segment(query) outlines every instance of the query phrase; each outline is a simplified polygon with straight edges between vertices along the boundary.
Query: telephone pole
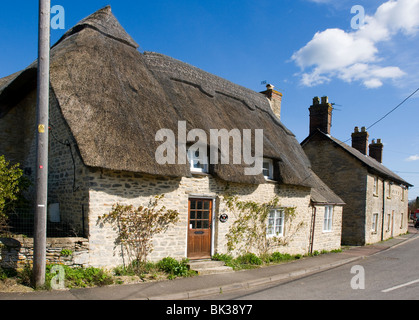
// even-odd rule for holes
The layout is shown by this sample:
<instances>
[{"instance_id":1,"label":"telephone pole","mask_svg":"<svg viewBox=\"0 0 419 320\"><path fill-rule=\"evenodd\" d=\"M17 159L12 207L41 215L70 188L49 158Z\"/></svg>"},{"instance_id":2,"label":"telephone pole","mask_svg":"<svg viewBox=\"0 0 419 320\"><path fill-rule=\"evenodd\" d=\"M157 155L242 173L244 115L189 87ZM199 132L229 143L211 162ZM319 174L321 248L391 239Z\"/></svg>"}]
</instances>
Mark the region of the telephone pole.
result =
<instances>
[{"instance_id":1,"label":"telephone pole","mask_svg":"<svg viewBox=\"0 0 419 320\"><path fill-rule=\"evenodd\" d=\"M46 261L46 240L47 218L48 173L48 147L49 139L48 135L49 117L49 85L50 53L50 0L39 0L39 24L38 47L38 67L37 90L37 157L36 180L36 197L34 227L34 245L33 268L33 279L35 287L42 287L45 283Z\"/></svg>"}]
</instances>

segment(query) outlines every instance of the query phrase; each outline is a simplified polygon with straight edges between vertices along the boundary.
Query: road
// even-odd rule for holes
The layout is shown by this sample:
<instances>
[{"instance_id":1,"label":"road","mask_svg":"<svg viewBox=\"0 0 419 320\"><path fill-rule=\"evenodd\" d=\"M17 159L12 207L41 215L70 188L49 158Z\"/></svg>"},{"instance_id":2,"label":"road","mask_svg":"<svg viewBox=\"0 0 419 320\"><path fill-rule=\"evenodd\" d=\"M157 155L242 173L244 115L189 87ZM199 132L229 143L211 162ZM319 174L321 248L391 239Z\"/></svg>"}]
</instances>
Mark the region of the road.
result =
<instances>
[{"instance_id":1,"label":"road","mask_svg":"<svg viewBox=\"0 0 419 320\"><path fill-rule=\"evenodd\" d=\"M396 247L358 261L319 273L290 281L262 287L250 290L244 290L202 298L202 300L315 300L387 300L406 300L419 299L419 237Z\"/></svg>"}]
</instances>

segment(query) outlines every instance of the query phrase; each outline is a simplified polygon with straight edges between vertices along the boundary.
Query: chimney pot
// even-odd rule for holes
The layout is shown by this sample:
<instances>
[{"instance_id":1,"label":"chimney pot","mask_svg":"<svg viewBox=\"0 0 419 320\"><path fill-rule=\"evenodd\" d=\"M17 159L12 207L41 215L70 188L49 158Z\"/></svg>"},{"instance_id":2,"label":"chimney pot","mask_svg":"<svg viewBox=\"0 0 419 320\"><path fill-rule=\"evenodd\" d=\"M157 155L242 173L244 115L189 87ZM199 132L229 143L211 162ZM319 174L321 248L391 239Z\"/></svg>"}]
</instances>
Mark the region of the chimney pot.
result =
<instances>
[{"instance_id":1,"label":"chimney pot","mask_svg":"<svg viewBox=\"0 0 419 320\"><path fill-rule=\"evenodd\" d=\"M362 127L360 133L358 127L355 127L354 133L352 133L352 147L356 149L362 153L362 154L367 155L368 143L369 134L367 132L365 127Z\"/></svg>"},{"instance_id":2,"label":"chimney pot","mask_svg":"<svg viewBox=\"0 0 419 320\"><path fill-rule=\"evenodd\" d=\"M320 97L313 97L313 105L309 108L310 114L310 135L319 130L324 133L330 134L331 130L332 120L332 112L333 108L331 104L328 103L328 97L321 97L321 105L320 102Z\"/></svg>"},{"instance_id":3,"label":"chimney pot","mask_svg":"<svg viewBox=\"0 0 419 320\"><path fill-rule=\"evenodd\" d=\"M369 146L369 156L373 158L379 162L382 163L383 157L383 146L382 141L381 139L377 139L377 143L373 140L371 144Z\"/></svg>"},{"instance_id":4,"label":"chimney pot","mask_svg":"<svg viewBox=\"0 0 419 320\"><path fill-rule=\"evenodd\" d=\"M282 93L279 92L273 89L276 88L271 84L267 84L266 86L267 90L262 92L261 93L265 95L268 99L271 108L276 117L280 120L281 116L282 98Z\"/></svg>"}]
</instances>

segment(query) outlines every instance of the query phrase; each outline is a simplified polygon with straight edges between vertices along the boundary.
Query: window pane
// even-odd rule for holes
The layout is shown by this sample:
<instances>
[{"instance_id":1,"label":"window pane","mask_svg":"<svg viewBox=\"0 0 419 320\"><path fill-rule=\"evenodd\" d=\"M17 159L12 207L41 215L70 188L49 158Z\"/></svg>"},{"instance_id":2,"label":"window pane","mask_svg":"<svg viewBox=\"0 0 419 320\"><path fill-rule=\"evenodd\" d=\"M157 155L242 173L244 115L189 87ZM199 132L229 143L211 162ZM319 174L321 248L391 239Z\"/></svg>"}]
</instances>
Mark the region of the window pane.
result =
<instances>
[{"instance_id":1,"label":"window pane","mask_svg":"<svg viewBox=\"0 0 419 320\"><path fill-rule=\"evenodd\" d=\"M205 201L204 204L204 209L207 209L208 210L210 206L210 202L209 201Z\"/></svg>"},{"instance_id":2,"label":"window pane","mask_svg":"<svg viewBox=\"0 0 419 320\"><path fill-rule=\"evenodd\" d=\"M197 204L197 209L202 209L203 208L203 204L202 201L198 201Z\"/></svg>"},{"instance_id":3,"label":"window pane","mask_svg":"<svg viewBox=\"0 0 419 320\"><path fill-rule=\"evenodd\" d=\"M203 219L209 220L209 211L204 211L203 214Z\"/></svg>"},{"instance_id":4,"label":"window pane","mask_svg":"<svg viewBox=\"0 0 419 320\"><path fill-rule=\"evenodd\" d=\"M190 214L190 218L191 220L196 219L196 212L195 211L191 211Z\"/></svg>"},{"instance_id":5,"label":"window pane","mask_svg":"<svg viewBox=\"0 0 419 320\"><path fill-rule=\"evenodd\" d=\"M190 201L190 207L191 209L195 209L196 207L196 202L197 201L194 200Z\"/></svg>"}]
</instances>

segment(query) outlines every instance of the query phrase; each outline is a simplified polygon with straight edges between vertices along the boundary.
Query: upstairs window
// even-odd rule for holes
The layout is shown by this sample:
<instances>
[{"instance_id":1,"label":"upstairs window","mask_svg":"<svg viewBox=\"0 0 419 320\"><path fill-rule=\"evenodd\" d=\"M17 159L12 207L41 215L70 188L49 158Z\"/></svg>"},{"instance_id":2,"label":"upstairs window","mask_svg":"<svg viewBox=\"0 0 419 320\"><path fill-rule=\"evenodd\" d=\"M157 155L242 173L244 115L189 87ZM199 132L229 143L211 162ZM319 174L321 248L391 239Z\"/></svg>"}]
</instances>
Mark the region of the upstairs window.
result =
<instances>
[{"instance_id":1,"label":"upstairs window","mask_svg":"<svg viewBox=\"0 0 419 320\"><path fill-rule=\"evenodd\" d=\"M188 160L190 165L190 169L192 173L208 173L208 157L206 152L203 152L201 151L205 149L202 148L190 147L188 150Z\"/></svg>"},{"instance_id":2,"label":"upstairs window","mask_svg":"<svg viewBox=\"0 0 419 320\"><path fill-rule=\"evenodd\" d=\"M374 178L374 182L373 193L375 196L378 196L378 177L375 176Z\"/></svg>"},{"instance_id":3,"label":"upstairs window","mask_svg":"<svg viewBox=\"0 0 419 320\"><path fill-rule=\"evenodd\" d=\"M263 161L263 174L266 180L267 179L272 180L274 176L273 173L273 160L271 159L264 158Z\"/></svg>"}]
</instances>

